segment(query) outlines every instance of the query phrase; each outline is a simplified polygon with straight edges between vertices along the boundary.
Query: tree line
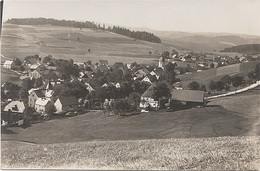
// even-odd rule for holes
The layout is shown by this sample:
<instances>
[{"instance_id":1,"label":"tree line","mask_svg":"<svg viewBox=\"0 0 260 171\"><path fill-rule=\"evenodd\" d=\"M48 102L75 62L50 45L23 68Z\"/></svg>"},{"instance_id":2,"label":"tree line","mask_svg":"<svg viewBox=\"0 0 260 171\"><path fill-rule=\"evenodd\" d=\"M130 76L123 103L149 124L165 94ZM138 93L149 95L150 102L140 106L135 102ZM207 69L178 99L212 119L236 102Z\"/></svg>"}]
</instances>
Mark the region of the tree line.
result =
<instances>
[{"instance_id":1,"label":"tree line","mask_svg":"<svg viewBox=\"0 0 260 171\"><path fill-rule=\"evenodd\" d=\"M132 31L123 27L115 26L106 28L105 24L101 25L94 22L87 21L83 22L76 21L72 20L60 20L49 18L14 18L6 20L6 23L22 25L45 25L60 26L73 27L82 29L83 28L88 28L96 30L97 29L101 30L105 30L119 34L136 39L141 40L157 43L161 43L161 39L153 34L145 31Z\"/></svg>"}]
</instances>

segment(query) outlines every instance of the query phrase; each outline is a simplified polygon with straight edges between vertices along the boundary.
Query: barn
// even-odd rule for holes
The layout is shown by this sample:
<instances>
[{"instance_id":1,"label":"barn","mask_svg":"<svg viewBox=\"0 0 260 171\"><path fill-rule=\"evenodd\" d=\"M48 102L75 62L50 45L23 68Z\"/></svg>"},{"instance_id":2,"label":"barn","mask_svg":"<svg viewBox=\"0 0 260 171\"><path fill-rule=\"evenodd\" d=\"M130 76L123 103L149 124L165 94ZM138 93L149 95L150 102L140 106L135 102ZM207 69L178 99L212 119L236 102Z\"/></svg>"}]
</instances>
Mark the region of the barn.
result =
<instances>
[{"instance_id":1,"label":"barn","mask_svg":"<svg viewBox=\"0 0 260 171\"><path fill-rule=\"evenodd\" d=\"M204 106L205 100L204 101L205 93L204 91L192 90L181 90L173 89L172 92L172 100L174 101L181 102L185 102L187 104L191 104L197 106Z\"/></svg>"}]
</instances>

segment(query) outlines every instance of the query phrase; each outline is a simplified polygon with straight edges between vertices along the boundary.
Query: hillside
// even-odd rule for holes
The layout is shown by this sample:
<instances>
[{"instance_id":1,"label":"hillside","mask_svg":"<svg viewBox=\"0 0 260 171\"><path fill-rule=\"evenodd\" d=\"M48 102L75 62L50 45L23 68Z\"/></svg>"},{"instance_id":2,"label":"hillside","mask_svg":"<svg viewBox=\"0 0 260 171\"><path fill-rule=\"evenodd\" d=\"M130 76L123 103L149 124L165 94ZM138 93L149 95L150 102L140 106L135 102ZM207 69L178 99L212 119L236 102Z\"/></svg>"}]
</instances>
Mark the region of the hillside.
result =
<instances>
[{"instance_id":1,"label":"hillside","mask_svg":"<svg viewBox=\"0 0 260 171\"><path fill-rule=\"evenodd\" d=\"M76 28L59 26L41 25L26 25L4 24L2 37L1 52L4 56L13 58L17 57L22 59L26 56L36 54L43 56L51 55L55 58L69 59L71 58L77 61L81 61L83 62L89 60L96 62L102 59L108 59L109 63L112 64L118 61L128 63L136 62L141 63L153 63L155 59L157 61L159 57L155 52L165 48L165 45L160 43L154 43L145 41L137 40L118 34L102 30L96 30L85 28L80 29ZM151 51L151 56L147 53Z\"/></svg>"},{"instance_id":2,"label":"hillside","mask_svg":"<svg viewBox=\"0 0 260 171\"><path fill-rule=\"evenodd\" d=\"M260 153L260 141L259 137L221 137L217 138L168 139L128 141L100 141L73 143L47 144L35 144L20 142L14 142L6 141L2 142L2 152L1 165L2 169L55 169L63 169L104 170L191 170L258 170L260 167L259 163Z\"/></svg>"},{"instance_id":3,"label":"hillside","mask_svg":"<svg viewBox=\"0 0 260 171\"><path fill-rule=\"evenodd\" d=\"M260 54L260 44L244 44L246 45L241 45L235 46L228 48L226 48L220 52L235 52L243 54L253 55Z\"/></svg>"}]
</instances>

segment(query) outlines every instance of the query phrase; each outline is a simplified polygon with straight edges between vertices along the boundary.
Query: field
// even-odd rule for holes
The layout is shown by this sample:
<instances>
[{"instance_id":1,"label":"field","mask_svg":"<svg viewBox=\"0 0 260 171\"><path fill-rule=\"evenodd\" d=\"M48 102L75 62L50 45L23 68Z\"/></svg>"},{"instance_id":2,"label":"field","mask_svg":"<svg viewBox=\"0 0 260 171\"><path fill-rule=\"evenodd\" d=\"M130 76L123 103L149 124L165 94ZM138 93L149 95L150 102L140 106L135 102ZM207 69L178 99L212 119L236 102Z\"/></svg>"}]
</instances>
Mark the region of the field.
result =
<instances>
[{"instance_id":1,"label":"field","mask_svg":"<svg viewBox=\"0 0 260 171\"><path fill-rule=\"evenodd\" d=\"M1 83L6 83L4 82L10 81L14 83L19 85L21 84L21 80L19 79L19 75L13 71L12 71L8 69L4 68L1 66Z\"/></svg>"},{"instance_id":2,"label":"field","mask_svg":"<svg viewBox=\"0 0 260 171\"><path fill-rule=\"evenodd\" d=\"M181 81L183 87L187 89L188 84L193 81L197 81L199 83L205 85L208 89L208 84L211 80L215 81L219 81L220 79L226 75L236 75L234 74L240 75L247 76L248 72L255 70L255 68L257 64L257 62L245 62L247 63L236 64L222 67L213 69L205 70L201 72L198 72L190 74L184 74L177 76Z\"/></svg>"},{"instance_id":3,"label":"field","mask_svg":"<svg viewBox=\"0 0 260 171\"><path fill-rule=\"evenodd\" d=\"M157 50L161 52L161 50L166 48L164 44L159 44L136 40L128 37L105 31L95 31L85 28L81 30L77 28L53 26L26 26L5 24L3 28L2 45L2 53L4 56L13 58L17 57L21 59L28 55L38 54L41 56L51 55L56 58L68 59L70 58L76 61L81 61L83 62L89 60L96 62L101 59L108 59L110 64L118 61L130 63L134 62L143 63L152 63L160 57L157 55L149 55L148 52L151 51L153 52ZM90 49L90 52L87 50Z\"/></svg>"},{"instance_id":4,"label":"field","mask_svg":"<svg viewBox=\"0 0 260 171\"><path fill-rule=\"evenodd\" d=\"M259 137L220 137L218 138L201 138L156 140L116 141L100 141L73 143L49 144L35 144L19 142L2 142L2 169L28 168L35 169L66 169L91 169L89 170L105 169L150 170L208 170L255 170L260 168L260 141Z\"/></svg>"},{"instance_id":5,"label":"field","mask_svg":"<svg viewBox=\"0 0 260 171\"><path fill-rule=\"evenodd\" d=\"M228 106L222 98L216 99L210 103L208 107L200 108L194 108L171 112L160 111L156 112L143 113L138 115L123 117L118 119L112 116L109 117L104 115L102 111L92 112L68 118L52 120L37 124L33 124L31 127L24 129L13 127L8 128L7 134L2 134L2 140L10 140L31 142L38 143L55 143L74 142L98 140L129 140L138 139L185 138L217 137L230 136L260 135L260 129L254 125L258 125L259 114L251 112L258 109L256 107L259 102L259 89L254 89L253 92L256 96L252 96L252 92L244 95L240 94L234 96L234 103L236 102L237 111L227 107ZM247 105L247 110L238 111Z\"/></svg>"}]
</instances>

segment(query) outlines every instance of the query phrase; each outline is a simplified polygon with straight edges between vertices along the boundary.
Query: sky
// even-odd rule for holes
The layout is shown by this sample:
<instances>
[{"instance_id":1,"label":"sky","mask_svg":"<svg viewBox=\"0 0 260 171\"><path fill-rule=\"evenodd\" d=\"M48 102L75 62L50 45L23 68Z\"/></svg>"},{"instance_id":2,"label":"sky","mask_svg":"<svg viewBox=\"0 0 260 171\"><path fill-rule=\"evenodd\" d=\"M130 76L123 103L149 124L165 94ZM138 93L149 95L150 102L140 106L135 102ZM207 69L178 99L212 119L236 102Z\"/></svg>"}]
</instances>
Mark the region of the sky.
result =
<instances>
[{"instance_id":1,"label":"sky","mask_svg":"<svg viewBox=\"0 0 260 171\"><path fill-rule=\"evenodd\" d=\"M81 21L91 21L103 23L107 23L115 25L133 27L145 27L156 30L171 31L198 32L217 32L236 33L254 35L260 36L260 0L159 0L77 0L4 0L4 9L3 20L5 21L10 18L20 18L39 17L61 19Z\"/></svg>"}]
</instances>

